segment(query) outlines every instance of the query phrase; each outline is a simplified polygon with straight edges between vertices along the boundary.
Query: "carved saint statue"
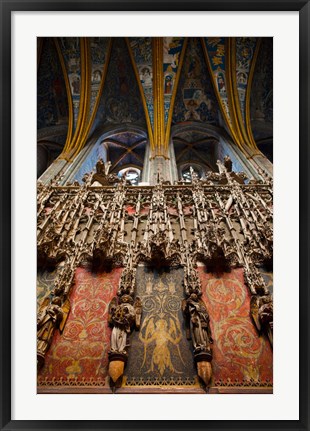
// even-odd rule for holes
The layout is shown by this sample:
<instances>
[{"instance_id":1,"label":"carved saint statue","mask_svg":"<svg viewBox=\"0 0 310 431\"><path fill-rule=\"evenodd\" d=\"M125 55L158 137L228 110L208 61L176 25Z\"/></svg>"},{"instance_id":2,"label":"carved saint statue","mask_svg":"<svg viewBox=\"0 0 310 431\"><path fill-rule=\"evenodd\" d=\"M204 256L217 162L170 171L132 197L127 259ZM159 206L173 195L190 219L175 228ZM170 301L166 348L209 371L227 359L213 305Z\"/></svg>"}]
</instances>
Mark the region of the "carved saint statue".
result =
<instances>
[{"instance_id":1,"label":"carved saint statue","mask_svg":"<svg viewBox=\"0 0 310 431\"><path fill-rule=\"evenodd\" d=\"M261 296L257 295L253 295L251 298L250 308L252 317L254 321L255 325L260 333L265 332L270 340L271 345L273 345L273 304L272 295L267 295Z\"/></svg>"},{"instance_id":2,"label":"carved saint statue","mask_svg":"<svg viewBox=\"0 0 310 431\"><path fill-rule=\"evenodd\" d=\"M141 320L142 308L140 298L137 297L135 303L130 295L125 294L120 297L122 298L114 297L112 300L109 307L109 323L113 328L111 338L111 347L110 354L119 353L126 356L127 354L126 347L128 346L127 341L127 337L133 328L139 329Z\"/></svg>"},{"instance_id":3,"label":"carved saint statue","mask_svg":"<svg viewBox=\"0 0 310 431\"><path fill-rule=\"evenodd\" d=\"M45 355L51 343L54 331L58 327L59 329L65 315L61 307L61 298L57 296L50 301L48 300L43 303L39 311L37 321L37 353L38 365L39 367L43 365Z\"/></svg>"},{"instance_id":4,"label":"carved saint statue","mask_svg":"<svg viewBox=\"0 0 310 431\"><path fill-rule=\"evenodd\" d=\"M116 174L109 174L110 166L111 168L111 161L105 162L101 159L99 159L96 165L96 171L92 176L91 182L93 186L99 186L112 185L120 181L120 180Z\"/></svg>"},{"instance_id":5,"label":"carved saint statue","mask_svg":"<svg viewBox=\"0 0 310 431\"><path fill-rule=\"evenodd\" d=\"M188 327L189 325L190 335L188 330L188 339L192 339L194 350L194 355L205 352L211 354L211 349L210 345L213 341L211 334L210 326L209 321L209 316L205 305L203 301L199 298L197 294L192 293L188 299L184 299L182 303L182 308Z\"/></svg>"}]
</instances>

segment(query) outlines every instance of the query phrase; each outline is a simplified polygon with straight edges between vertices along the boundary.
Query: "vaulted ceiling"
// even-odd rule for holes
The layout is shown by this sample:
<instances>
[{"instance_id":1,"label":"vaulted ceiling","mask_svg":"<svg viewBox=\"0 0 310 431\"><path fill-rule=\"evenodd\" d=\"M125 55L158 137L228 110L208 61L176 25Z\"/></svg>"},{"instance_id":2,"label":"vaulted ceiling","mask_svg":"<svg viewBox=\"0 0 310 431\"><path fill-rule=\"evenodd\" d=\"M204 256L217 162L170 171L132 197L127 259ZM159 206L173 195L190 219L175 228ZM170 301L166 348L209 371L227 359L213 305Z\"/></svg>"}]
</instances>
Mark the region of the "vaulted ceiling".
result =
<instances>
[{"instance_id":1,"label":"vaulted ceiling","mask_svg":"<svg viewBox=\"0 0 310 431\"><path fill-rule=\"evenodd\" d=\"M108 158L111 162L111 172L117 172L123 168L131 166L143 169L144 158L147 139L143 132L131 131L121 132L113 134L106 138L103 142L107 149Z\"/></svg>"},{"instance_id":2,"label":"vaulted ceiling","mask_svg":"<svg viewBox=\"0 0 310 431\"><path fill-rule=\"evenodd\" d=\"M239 37L235 38L212 37L196 38L175 37L155 38L146 37L126 38L38 38L38 139L58 145L58 154L62 151L64 157L73 158L98 132L111 130L111 136L105 139L113 168L129 165L142 166L147 141L145 135L154 147L162 143L156 142L155 136L162 136L167 146L169 142L171 127L187 123L208 124L226 131L236 145L262 149L272 158L272 38ZM180 162L187 152L192 158L205 148L210 150L215 140L207 134L196 138L190 138L179 135L173 139ZM121 126L142 129L142 134L136 137L134 132L113 134L113 129ZM159 116L163 116L163 126L157 125ZM162 135L156 135L159 126L163 128Z\"/></svg>"},{"instance_id":3,"label":"vaulted ceiling","mask_svg":"<svg viewBox=\"0 0 310 431\"><path fill-rule=\"evenodd\" d=\"M192 130L180 131L174 134L173 141L177 166L181 168L187 163L193 165L197 164L203 167L204 171L212 170L216 170L217 150L217 139L209 135L206 131L193 129Z\"/></svg>"}]
</instances>

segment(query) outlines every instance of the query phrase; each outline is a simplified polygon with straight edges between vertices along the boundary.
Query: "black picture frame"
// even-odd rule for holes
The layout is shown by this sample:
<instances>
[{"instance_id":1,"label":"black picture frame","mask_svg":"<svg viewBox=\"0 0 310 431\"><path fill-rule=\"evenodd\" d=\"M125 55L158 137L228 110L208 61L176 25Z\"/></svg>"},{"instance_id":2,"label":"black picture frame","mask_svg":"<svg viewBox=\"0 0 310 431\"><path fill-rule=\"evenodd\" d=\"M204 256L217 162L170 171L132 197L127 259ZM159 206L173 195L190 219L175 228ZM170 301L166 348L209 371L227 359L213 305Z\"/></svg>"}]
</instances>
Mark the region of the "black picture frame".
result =
<instances>
[{"instance_id":1,"label":"black picture frame","mask_svg":"<svg viewBox=\"0 0 310 431\"><path fill-rule=\"evenodd\" d=\"M0 155L1 170L0 191L0 236L1 240L0 261L1 286L0 293L1 321L0 334L0 418L1 430L33 430L37 429L48 430L82 429L129 430L170 430L187 429L230 430L253 429L257 430L288 429L309 430L309 422L309 295L308 291L309 281L309 247L308 243L309 231L309 172L310 164L308 147L309 143L309 47L310 9L309 0L205 0L197 1L179 0L159 1L155 2L142 0L87 1L83 0L68 1L22 0L18 1L0 0L1 14L1 58L0 81L1 107L0 128L1 132ZM299 145L300 157L299 161L300 171L299 179L300 183L300 265L300 298L299 302L300 346L299 358L300 376L299 385L300 391L299 420L293 421L276 420L246 421L132 421L87 421L61 421L11 420L11 331L9 327L11 320L11 172L11 12L16 11L116 11L295 11L299 11L300 38L299 51L300 95ZM294 366L294 352L289 351L289 339L287 354L292 356L292 366ZM256 410L262 410L263 400L261 405L252 407ZM289 374L288 370L287 390L289 391ZM293 286L293 291L297 290L297 286ZM288 322L294 316L288 316Z\"/></svg>"}]
</instances>

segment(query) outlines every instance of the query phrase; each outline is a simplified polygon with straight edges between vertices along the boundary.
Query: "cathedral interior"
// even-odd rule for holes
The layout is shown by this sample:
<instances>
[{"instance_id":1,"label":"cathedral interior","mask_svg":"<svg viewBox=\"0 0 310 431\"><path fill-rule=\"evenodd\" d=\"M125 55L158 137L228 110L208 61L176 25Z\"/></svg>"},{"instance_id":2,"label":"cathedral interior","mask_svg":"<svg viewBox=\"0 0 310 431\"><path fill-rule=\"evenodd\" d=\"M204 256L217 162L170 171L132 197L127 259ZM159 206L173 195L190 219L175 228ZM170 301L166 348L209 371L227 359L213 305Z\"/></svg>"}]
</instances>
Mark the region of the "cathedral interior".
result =
<instances>
[{"instance_id":1,"label":"cathedral interior","mask_svg":"<svg viewBox=\"0 0 310 431\"><path fill-rule=\"evenodd\" d=\"M273 176L273 39L265 37L45 37L37 40L37 393L273 393Z\"/></svg>"}]
</instances>

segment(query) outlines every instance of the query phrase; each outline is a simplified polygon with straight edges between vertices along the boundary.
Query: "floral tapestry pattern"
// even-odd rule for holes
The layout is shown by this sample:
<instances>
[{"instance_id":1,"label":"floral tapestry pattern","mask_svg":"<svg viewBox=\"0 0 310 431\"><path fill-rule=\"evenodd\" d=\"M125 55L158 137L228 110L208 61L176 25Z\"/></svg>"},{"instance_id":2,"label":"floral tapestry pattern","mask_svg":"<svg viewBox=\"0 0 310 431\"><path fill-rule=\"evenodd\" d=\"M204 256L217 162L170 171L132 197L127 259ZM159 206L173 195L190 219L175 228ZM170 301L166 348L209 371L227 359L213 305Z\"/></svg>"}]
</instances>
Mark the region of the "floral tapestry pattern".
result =
<instances>
[{"instance_id":1,"label":"floral tapestry pattern","mask_svg":"<svg viewBox=\"0 0 310 431\"><path fill-rule=\"evenodd\" d=\"M116 293L122 269L115 269L110 273L97 275L79 267L76 272L76 281L70 298L71 310L62 335L56 330L52 345L46 357L45 364L38 377L38 381L49 380L75 380L77 383L84 380L89 381L90 379L103 381L107 378L108 356L111 330L108 326L108 309L110 301Z\"/></svg>"},{"instance_id":2,"label":"floral tapestry pattern","mask_svg":"<svg viewBox=\"0 0 310 431\"><path fill-rule=\"evenodd\" d=\"M272 385L273 372L272 367L272 351L268 340L258 334L250 316L250 295L244 283L242 269L235 269L218 277L213 274L206 272L204 267L199 267L198 271L202 282L203 298L209 311L211 328L214 340L213 349L213 359L212 364L214 385L223 384L250 385L254 382L261 386Z\"/></svg>"}]
</instances>

